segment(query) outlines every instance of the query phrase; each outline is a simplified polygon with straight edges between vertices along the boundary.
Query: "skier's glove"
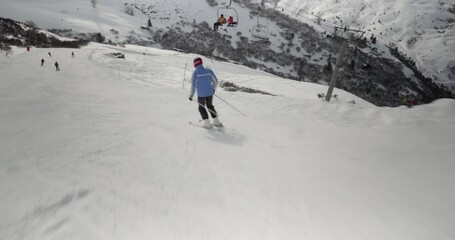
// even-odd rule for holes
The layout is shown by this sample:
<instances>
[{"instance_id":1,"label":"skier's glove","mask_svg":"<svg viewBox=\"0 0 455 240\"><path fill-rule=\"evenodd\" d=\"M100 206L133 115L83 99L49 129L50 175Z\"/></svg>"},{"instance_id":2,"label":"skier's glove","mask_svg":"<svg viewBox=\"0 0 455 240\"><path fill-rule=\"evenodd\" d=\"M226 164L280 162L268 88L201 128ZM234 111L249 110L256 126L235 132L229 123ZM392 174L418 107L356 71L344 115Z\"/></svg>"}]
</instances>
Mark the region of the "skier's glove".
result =
<instances>
[{"instance_id":1,"label":"skier's glove","mask_svg":"<svg viewBox=\"0 0 455 240\"><path fill-rule=\"evenodd\" d=\"M192 97L189 97L189 101L192 101L193 100Z\"/></svg>"}]
</instances>

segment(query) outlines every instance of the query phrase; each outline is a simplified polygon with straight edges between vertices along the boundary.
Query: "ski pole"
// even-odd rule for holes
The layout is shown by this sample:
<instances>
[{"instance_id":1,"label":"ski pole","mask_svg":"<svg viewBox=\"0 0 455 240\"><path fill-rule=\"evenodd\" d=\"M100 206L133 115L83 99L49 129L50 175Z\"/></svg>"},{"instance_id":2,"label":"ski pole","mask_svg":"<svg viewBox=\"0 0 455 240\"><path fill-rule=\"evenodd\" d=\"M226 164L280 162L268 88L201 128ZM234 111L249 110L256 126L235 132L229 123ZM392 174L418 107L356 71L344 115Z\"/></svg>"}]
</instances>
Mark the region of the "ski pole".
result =
<instances>
[{"instance_id":1,"label":"ski pole","mask_svg":"<svg viewBox=\"0 0 455 240\"><path fill-rule=\"evenodd\" d=\"M183 78L182 85L182 90L184 88L185 76L186 74L187 62L185 62L185 65Z\"/></svg>"},{"instance_id":2,"label":"ski pole","mask_svg":"<svg viewBox=\"0 0 455 240\"><path fill-rule=\"evenodd\" d=\"M247 115L236 108L230 104L225 100L218 96L219 95L214 94L214 96L215 96L224 102L232 108L241 114L245 116L247 116Z\"/></svg>"}]
</instances>

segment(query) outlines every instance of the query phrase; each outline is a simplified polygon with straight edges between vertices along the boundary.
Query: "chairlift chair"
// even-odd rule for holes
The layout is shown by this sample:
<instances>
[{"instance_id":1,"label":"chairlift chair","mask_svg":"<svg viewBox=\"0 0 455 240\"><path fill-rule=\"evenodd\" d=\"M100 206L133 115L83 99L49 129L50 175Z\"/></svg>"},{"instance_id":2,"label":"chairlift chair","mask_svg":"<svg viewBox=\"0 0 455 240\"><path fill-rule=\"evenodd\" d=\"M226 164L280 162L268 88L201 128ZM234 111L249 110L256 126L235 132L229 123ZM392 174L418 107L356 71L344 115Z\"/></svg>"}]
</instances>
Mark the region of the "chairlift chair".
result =
<instances>
[{"instance_id":1,"label":"chairlift chair","mask_svg":"<svg viewBox=\"0 0 455 240\"><path fill-rule=\"evenodd\" d=\"M239 19L237 11L236 12L235 8L230 7L232 3L232 0L230 0L230 1L229 5L222 7L218 8L217 13L217 19L219 19L222 14L226 19L227 20L231 15L233 18L233 22L234 23L226 25L229 27L235 27L238 25Z\"/></svg>"},{"instance_id":2,"label":"chairlift chair","mask_svg":"<svg viewBox=\"0 0 455 240\"><path fill-rule=\"evenodd\" d=\"M251 31L252 31L252 36L256 38L264 40L268 40L268 27L259 23L259 14L257 20L257 25L254 26Z\"/></svg>"}]
</instances>

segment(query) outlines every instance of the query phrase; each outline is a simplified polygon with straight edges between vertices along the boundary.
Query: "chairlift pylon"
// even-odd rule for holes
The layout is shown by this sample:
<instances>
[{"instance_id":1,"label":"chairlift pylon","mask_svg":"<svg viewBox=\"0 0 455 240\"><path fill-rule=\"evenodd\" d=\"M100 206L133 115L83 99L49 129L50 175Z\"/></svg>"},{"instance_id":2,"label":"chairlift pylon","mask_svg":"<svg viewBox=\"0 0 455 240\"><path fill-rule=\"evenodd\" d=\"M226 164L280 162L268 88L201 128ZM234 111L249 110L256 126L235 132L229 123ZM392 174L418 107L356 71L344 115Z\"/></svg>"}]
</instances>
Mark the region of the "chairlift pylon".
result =
<instances>
[{"instance_id":1,"label":"chairlift pylon","mask_svg":"<svg viewBox=\"0 0 455 240\"><path fill-rule=\"evenodd\" d=\"M221 7L217 9L217 18L218 20L221 16L222 14L227 20L231 15L233 18L233 22L234 23L226 25L229 27L235 27L238 25L239 21L239 17L237 12L234 7L233 9L231 6L232 2L232 0L230 0L229 4L227 6Z\"/></svg>"}]
</instances>

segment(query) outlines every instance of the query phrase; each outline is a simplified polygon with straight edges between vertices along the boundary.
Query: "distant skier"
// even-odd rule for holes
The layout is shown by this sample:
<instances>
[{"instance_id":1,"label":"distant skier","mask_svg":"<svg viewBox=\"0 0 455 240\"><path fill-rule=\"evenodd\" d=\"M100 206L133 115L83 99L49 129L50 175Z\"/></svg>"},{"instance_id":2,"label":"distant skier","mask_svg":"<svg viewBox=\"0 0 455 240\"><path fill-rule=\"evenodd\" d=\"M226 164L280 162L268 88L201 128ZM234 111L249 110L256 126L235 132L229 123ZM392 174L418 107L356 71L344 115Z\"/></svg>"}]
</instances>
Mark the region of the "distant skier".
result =
<instances>
[{"instance_id":1,"label":"distant skier","mask_svg":"<svg viewBox=\"0 0 455 240\"><path fill-rule=\"evenodd\" d=\"M44 59L41 59L41 66L43 66L45 61Z\"/></svg>"},{"instance_id":2,"label":"distant skier","mask_svg":"<svg viewBox=\"0 0 455 240\"><path fill-rule=\"evenodd\" d=\"M208 128L212 128L212 124L210 123L208 114L206 108L209 110L210 114L213 119L213 126L219 127L223 126L217 117L217 113L212 103L215 91L218 84L218 80L216 76L212 70L206 68L202 65L203 63L201 57L196 57L193 62L195 69L192 75L192 81L191 92L189 98L190 101L192 101L192 97L197 89L198 101L199 106L198 109L204 122L203 127Z\"/></svg>"},{"instance_id":3,"label":"distant skier","mask_svg":"<svg viewBox=\"0 0 455 240\"><path fill-rule=\"evenodd\" d=\"M52 57L51 52L48 52L48 54L51 58Z\"/></svg>"},{"instance_id":4,"label":"distant skier","mask_svg":"<svg viewBox=\"0 0 455 240\"><path fill-rule=\"evenodd\" d=\"M72 57L75 57L74 52L74 50L71 54Z\"/></svg>"},{"instance_id":5,"label":"distant skier","mask_svg":"<svg viewBox=\"0 0 455 240\"><path fill-rule=\"evenodd\" d=\"M55 65L56 69L56 71L60 71L58 62L56 61L54 65Z\"/></svg>"},{"instance_id":6,"label":"distant skier","mask_svg":"<svg viewBox=\"0 0 455 240\"><path fill-rule=\"evenodd\" d=\"M412 96L406 96L408 97L404 97L403 102L404 104L410 108L414 105L414 98L413 100Z\"/></svg>"}]
</instances>

